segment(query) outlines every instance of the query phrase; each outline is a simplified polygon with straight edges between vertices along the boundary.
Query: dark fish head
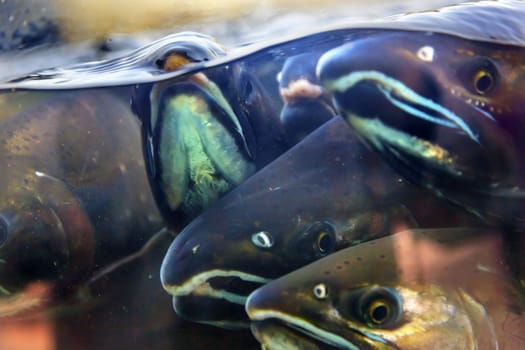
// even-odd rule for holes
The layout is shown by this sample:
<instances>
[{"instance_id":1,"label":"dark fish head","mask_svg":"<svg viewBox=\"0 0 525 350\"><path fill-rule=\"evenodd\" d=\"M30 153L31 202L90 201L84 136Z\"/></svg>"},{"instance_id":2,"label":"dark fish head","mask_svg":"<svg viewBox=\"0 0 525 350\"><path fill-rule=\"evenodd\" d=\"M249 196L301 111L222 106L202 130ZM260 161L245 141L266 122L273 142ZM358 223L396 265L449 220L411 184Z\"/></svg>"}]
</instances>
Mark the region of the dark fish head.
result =
<instances>
[{"instance_id":1,"label":"dark fish head","mask_svg":"<svg viewBox=\"0 0 525 350\"><path fill-rule=\"evenodd\" d=\"M318 52L297 55L287 59L284 64L278 76L280 96L284 102L280 115L280 119L287 137L289 141L293 144L297 143L314 130L327 121L336 115L335 109L332 105L330 97L321 86L316 77L315 72L316 64L322 53Z\"/></svg>"},{"instance_id":2,"label":"dark fish head","mask_svg":"<svg viewBox=\"0 0 525 350\"><path fill-rule=\"evenodd\" d=\"M397 182L398 176L376 155L370 152L356 139L351 137L351 131L341 119L334 118L266 167L255 174L218 201L198 217L177 236L166 254L161 270L161 278L164 288L173 295L175 310L187 319L221 326L246 325L247 318L244 309L245 300L250 292L271 280L345 247L387 233L392 204L392 197L402 202L404 182ZM406 212L401 210L400 217Z\"/></svg>"},{"instance_id":3,"label":"dark fish head","mask_svg":"<svg viewBox=\"0 0 525 350\"><path fill-rule=\"evenodd\" d=\"M442 196L451 197L463 191L454 200L481 212L495 211L495 215L505 215L485 203L481 209L477 208L486 196L493 198L523 198L523 176L524 162L523 153L525 126L523 115L524 91L520 88L525 82L525 71L521 62L525 56L525 48L514 46L468 40L448 35L424 32L385 31L331 50L320 58L317 71L324 87L333 92L337 107L349 123L367 143L379 152L407 178L439 192ZM464 199L473 194L480 195L474 200Z\"/></svg>"},{"instance_id":4,"label":"dark fish head","mask_svg":"<svg viewBox=\"0 0 525 350\"><path fill-rule=\"evenodd\" d=\"M338 223L333 220L317 220L327 214L320 211L316 214L313 206L306 208L299 214L291 207L290 198L301 196L292 190L277 190L271 196L266 192L256 193L250 198L241 199L230 205L227 200L233 198L228 195L196 219L177 236L166 254L161 270L161 278L164 288L173 296L175 311L186 319L228 328L248 326L244 305L247 295L265 283L288 272L335 251L340 244L344 244L340 236L344 223ZM268 218L268 210L274 213ZM232 195L236 194L239 187L233 191ZM258 206L252 206L257 201Z\"/></svg>"},{"instance_id":5,"label":"dark fish head","mask_svg":"<svg viewBox=\"0 0 525 350\"><path fill-rule=\"evenodd\" d=\"M93 230L89 218L81 205L65 183L45 173L31 169L23 159L2 159L3 170L0 176L3 190L0 205L0 295L13 293L23 288L29 283L37 281L45 281L56 282L67 289L72 288L85 277L92 267L93 257Z\"/></svg>"},{"instance_id":6,"label":"dark fish head","mask_svg":"<svg viewBox=\"0 0 525 350\"><path fill-rule=\"evenodd\" d=\"M498 333L499 326L509 314L499 312L509 308L509 277L501 265L501 241L496 231L469 229L444 229L404 231L342 250L271 282L260 288L250 295L246 304L247 312L253 322L271 322L336 348L347 349L410 349L439 348L476 349L482 344L488 348L504 343L506 335ZM521 318L517 312L514 317Z\"/></svg>"}]
</instances>

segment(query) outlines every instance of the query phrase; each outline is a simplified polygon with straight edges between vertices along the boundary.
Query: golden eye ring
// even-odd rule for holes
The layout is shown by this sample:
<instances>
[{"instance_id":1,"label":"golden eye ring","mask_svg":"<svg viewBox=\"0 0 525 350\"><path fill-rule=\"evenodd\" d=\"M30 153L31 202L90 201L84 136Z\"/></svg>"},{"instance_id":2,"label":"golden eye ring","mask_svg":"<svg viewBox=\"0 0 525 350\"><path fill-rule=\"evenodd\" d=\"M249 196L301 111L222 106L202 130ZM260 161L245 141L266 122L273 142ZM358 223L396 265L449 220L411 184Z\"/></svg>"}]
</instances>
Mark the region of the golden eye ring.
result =
<instances>
[{"instance_id":1,"label":"golden eye ring","mask_svg":"<svg viewBox=\"0 0 525 350\"><path fill-rule=\"evenodd\" d=\"M389 304L386 300L379 299L372 302L368 307L367 314L368 312L368 318L373 325L379 326L386 322L386 321L390 319L391 313L391 308Z\"/></svg>"},{"instance_id":2,"label":"golden eye ring","mask_svg":"<svg viewBox=\"0 0 525 350\"><path fill-rule=\"evenodd\" d=\"M331 245L331 241L327 241L327 239L330 240L331 238L330 234L325 231L321 231L323 232L320 232L317 238L317 242L316 242L319 252L324 253L328 252Z\"/></svg>"},{"instance_id":3,"label":"golden eye ring","mask_svg":"<svg viewBox=\"0 0 525 350\"><path fill-rule=\"evenodd\" d=\"M492 74L486 70L482 69L483 70L480 70L474 75L473 80L474 88L477 93L481 95L482 95L488 92L493 86L494 82L494 78Z\"/></svg>"}]
</instances>

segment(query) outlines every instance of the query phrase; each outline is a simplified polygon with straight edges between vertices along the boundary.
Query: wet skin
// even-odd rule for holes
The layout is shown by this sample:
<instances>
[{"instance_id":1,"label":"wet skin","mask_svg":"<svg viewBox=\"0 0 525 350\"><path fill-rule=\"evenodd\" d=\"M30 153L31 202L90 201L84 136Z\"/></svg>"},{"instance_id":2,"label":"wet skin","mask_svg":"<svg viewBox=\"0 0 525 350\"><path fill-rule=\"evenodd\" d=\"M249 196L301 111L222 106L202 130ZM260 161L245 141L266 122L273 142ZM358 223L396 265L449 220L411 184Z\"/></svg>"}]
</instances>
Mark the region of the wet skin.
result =
<instances>
[{"instance_id":1,"label":"wet skin","mask_svg":"<svg viewBox=\"0 0 525 350\"><path fill-rule=\"evenodd\" d=\"M273 98L251 72L243 61L203 71L185 78L160 82L152 86L138 86L133 97L134 109L142 121L144 151L151 185L164 217L172 227L180 227L201 212L216 200L290 147L284 139L278 117L278 105L271 103ZM159 61L165 71L175 70L192 63L205 61L224 54L211 42L206 44L188 41L185 45L175 49Z\"/></svg>"},{"instance_id":2,"label":"wet skin","mask_svg":"<svg viewBox=\"0 0 525 350\"><path fill-rule=\"evenodd\" d=\"M504 259L505 244L498 229L447 229L408 230L342 250L270 283L251 294L246 305L248 314L255 323L253 327L259 340L273 344L276 339L284 338L279 329L296 334L288 337L289 341L279 341L282 349L295 349L295 337L306 343L316 341L316 348L367 349L519 349L525 345L522 329L525 325L524 310L525 292L523 285L510 274ZM258 322L263 322L264 327L259 329Z\"/></svg>"},{"instance_id":3,"label":"wet skin","mask_svg":"<svg viewBox=\"0 0 525 350\"><path fill-rule=\"evenodd\" d=\"M260 285L342 248L389 233L392 229L418 226L441 226L445 224L441 218L447 216L447 223L466 224L477 221L474 217L436 198L430 193L404 180L375 153L363 145L341 118L333 118L294 147L217 202L185 228L176 238L167 253L161 269L161 279L165 289L172 294L175 310L182 316L190 320L226 327L247 327L244 305L247 295Z\"/></svg>"},{"instance_id":4,"label":"wet skin","mask_svg":"<svg viewBox=\"0 0 525 350\"><path fill-rule=\"evenodd\" d=\"M525 56L525 47L462 39L449 35L421 32L386 31L329 51L319 61L317 71L324 86L333 93L338 109L363 140L376 150L406 178L425 187L481 216L520 228L524 226L525 176L525 160L523 156L525 128L525 92L521 87L525 85L525 70L522 63Z\"/></svg>"},{"instance_id":5,"label":"wet skin","mask_svg":"<svg viewBox=\"0 0 525 350\"><path fill-rule=\"evenodd\" d=\"M0 136L0 162L2 166L0 177L0 296L5 297L13 296L31 283L38 281L51 284L54 295L71 294L96 271L119 259L140 249L163 225L148 187L140 149L140 135L138 126L126 103L108 93L85 91L56 95L42 93L41 101L30 106L31 94L9 94L10 101L26 109L17 114L2 116Z\"/></svg>"},{"instance_id":6,"label":"wet skin","mask_svg":"<svg viewBox=\"0 0 525 350\"><path fill-rule=\"evenodd\" d=\"M323 89L316 83L315 68L317 60L322 53L354 38L367 35L369 30L350 29L314 34L235 58L235 53L227 62L214 65L213 61L228 55L226 51L209 37L182 35L160 41L150 53L145 52L146 61L158 65L157 69L169 72L188 69L189 73L152 84L139 85L134 88L133 109L142 121L144 153L151 186L164 218L171 227L181 228L223 195L265 166L335 114L327 94L320 95L315 91ZM128 67L121 58L118 69ZM211 67L203 69L208 60Z\"/></svg>"}]
</instances>

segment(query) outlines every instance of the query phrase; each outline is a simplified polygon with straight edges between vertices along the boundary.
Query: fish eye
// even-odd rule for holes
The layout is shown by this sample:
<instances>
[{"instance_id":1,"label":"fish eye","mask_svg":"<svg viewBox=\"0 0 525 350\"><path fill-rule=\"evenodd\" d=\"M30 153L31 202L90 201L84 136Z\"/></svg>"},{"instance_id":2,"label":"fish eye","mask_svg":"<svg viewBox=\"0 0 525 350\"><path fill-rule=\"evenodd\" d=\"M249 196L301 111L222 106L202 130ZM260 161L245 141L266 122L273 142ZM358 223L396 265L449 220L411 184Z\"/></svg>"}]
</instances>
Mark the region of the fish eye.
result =
<instances>
[{"instance_id":1,"label":"fish eye","mask_svg":"<svg viewBox=\"0 0 525 350\"><path fill-rule=\"evenodd\" d=\"M315 249L322 257L331 253L335 250L336 243L335 238L335 231L332 226L328 222L323 222L317 224L312 227L317 233L315 244Z\"/></svg>"},{"instance_id":2,"label":"fish eye","mask_svg":"<svg viewBox=\"0 0 525 350\"><path fill-rule=\"evenodd\" d=\"M155 63L157 67L167 72L171 72L192 62L190 59L183 54L178 52L171 52L164 57L157 60Z\"/></svg>"},{"instance_id":3,"label":"fish eye","mask_svg":"<svg viewBox=\"0 0 525 350\"><path fill-rule=\"evenodd\" d=\"M482 95L489 91L492 87L494 82L494 79L492 75L489 71L485 70L479 70L474 76L473 81L474 87L477 93L481 94Z\"/></svg>"},{"instance_id":4,"label":"fish eye","mask_svg":"<svg viewBox=\"0 0 525 350\"><path fill-rule=\"evenodd\" d=\"M272 247L274 243L273 237L272 236L269 232L265 231L259 231L261 232L254 233L251 238L253 244L259 248L268 249Z\"/></svg>"},{"instance_id":5,"label":"fish eye","mask_svg":"<svg viewBox=\"0 0 525 350\"><path fill-rule=\"evenodd\" d=\"M328 253L334 250L334 242L332 237L329 232L323 231L321 232L320 232L317 238L317 246L318 250L322 253Z\"/></svg>"},{"instance_id":6,"label":"fish eye","mask_svg":"<svg viewBox=\"0 0 525 350\"><path fill-rule=\"evenodd\" d=\"M466 83L466 88L478 95L484 95L491 91L497 84L499 75L497 67L493 61L485 57L474 57L463 64L459 69L458 74Z\"/></svg>"},{"instance_id":7,"label":"fish eye","mask_svg":"<svg viewBox=\"0 0 525 350\"><path fill-rule=\"evenodd\" d=\"M313 291L315 297L320 300L326 299L328 295L328 290L325 284L321 283L314 286Z\"/></svg>"},{"instance_id":8,"label":"fish eye","mask_svg":"<svg viewBox=\"0 0 525 350\"><path fill-rule=\"evenodd\" d=\"M363 322L370 328L390 328L396 325L401 318L402 310L401 300L395 291L387 288L375 287L363 293L357 302L357 312Z\"/></svg>"}]
</instances>

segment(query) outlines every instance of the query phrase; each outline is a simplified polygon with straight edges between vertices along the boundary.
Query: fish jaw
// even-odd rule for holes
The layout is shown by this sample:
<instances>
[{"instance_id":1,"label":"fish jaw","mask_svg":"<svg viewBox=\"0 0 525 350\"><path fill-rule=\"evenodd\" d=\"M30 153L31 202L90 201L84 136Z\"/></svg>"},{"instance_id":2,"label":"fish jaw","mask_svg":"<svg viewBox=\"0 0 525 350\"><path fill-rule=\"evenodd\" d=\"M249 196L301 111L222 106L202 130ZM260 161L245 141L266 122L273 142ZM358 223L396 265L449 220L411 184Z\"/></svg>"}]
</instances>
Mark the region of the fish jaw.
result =
<instances>
[{"instance_id":1,"label":"fish jaw","mask_svg":"<svg viewBox=\"0 0 525 350\"><path fill-rule=\"evenodd\" d=\"M261 344L263 349L268 350L305 350L336 349L336 348L324 343L322 343L294 329L282 324L276 320L265 320L258 322L252 322L251 327L252 333Z\"/></svg>"}]
</instances>

